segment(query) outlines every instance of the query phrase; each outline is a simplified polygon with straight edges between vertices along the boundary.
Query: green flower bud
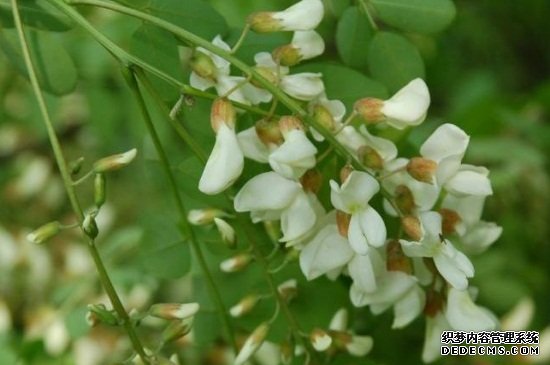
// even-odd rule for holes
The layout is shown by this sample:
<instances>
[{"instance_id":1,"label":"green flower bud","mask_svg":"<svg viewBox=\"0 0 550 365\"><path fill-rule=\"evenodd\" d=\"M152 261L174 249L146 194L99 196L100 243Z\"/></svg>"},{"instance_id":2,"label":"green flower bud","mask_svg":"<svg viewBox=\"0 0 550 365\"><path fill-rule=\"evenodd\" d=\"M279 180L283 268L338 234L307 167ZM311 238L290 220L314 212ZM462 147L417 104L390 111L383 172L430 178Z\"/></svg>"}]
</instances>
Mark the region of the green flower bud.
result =
<instances>
[{"instance_id":1,"label":"green flower bud","mask_svg":"<svg viewBox=\"0 0 550 365\"><path fill-rule=\"evenodd\" d=\"M34 243L39 244L44 242L51 238L60 232L61 228L61 223L54 221L43 225L27 235L27 240Z\"/></svg>"},{"instance_id":2,"label":"green flower bud","mask_svg":"<svg viewBox=\"0 0 550 365\"><path fill-rule=\"evenodd\" d=\"M96 207L100 207L105 203L106 199L106 181L105 174L101 173L99 173L95 175L94 184L94 200Z\"/></svg>"}]
</instances>

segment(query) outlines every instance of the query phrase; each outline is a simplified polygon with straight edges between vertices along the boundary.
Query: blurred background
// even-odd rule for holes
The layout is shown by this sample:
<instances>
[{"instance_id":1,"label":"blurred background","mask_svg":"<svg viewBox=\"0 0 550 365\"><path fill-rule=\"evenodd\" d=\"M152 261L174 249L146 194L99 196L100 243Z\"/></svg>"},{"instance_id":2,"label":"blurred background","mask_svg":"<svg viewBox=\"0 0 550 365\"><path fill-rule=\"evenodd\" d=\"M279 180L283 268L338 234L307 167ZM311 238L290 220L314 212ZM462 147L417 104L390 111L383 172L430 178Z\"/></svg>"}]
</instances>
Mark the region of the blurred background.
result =
<instances>
[{"instance_id":1,"label":"blurred background","mask_svg":"<svg viewBox=\"0 0 550 365\"><path fill-rule=\"evenodd\" d=\"M504 228L501 238L486 252L473 258L477 273L472 284L479 288L479 303L493 310L509 329L547 331L550 324L550 115L550 2L545 0L502 1L482 0L456 0L457 17L447 29L434 35L407 34L424 59L426 80L433 98L427 121L410 135L410 141L417 147L442 121L457 124L473 137L465 162L489 167L495 195L487 199L484 220L496 222ZM44 246L31 244L24 238L32 229L52 220L71 221L68 205L35 100L26 80L20 76L4 54L0 51L0 364L66 364L89 365L111 363L111 354L128 345L117 329L95 328L91 331L84 319L87 303L105 302L91 262L78 235L67 231ZM177 232L163 216L172 207L163 189L164 181L154 163L154 153L135 104L116 63L93 39L77 29L54 35L64 45L75 64L79 80L74 90L62 97L46 94L66 156L72 161L84 156L86 165L103 156L137 147L141 151L136 163L108 177L108 203L97 220L101 228L98 245L127 306L139 308L158 301L190 301L189 255L174 248ZM389 331L391 316L386 314L365 325L375 342L372 364L419 363L425 327L420 319L405 330ZM132 35L141 22L104 11L83 10L97 28L126 49L133 49ZM225 17L230 28L240 28L248 13L258 9L281 8L292 1L210 0L211 5ZM528 362L550 363L549 348L537 358L505 357L443 358L441 364L512 364ZM326 1L331 10L322 27L328 51L323 57L327 62L340 60L333 35L342 5L334 1ZM182 150L182 142L167 129L160 129L170 154L176 157ZM91 187L81 187L82 200L92 199ZM355 70L368 74L367 66L357 65ZM0 30L8 23L0 16ZM162 237L161 247L152 243ZM203 362L215 364L215 358Z\"/></svg>"}]
</instances>

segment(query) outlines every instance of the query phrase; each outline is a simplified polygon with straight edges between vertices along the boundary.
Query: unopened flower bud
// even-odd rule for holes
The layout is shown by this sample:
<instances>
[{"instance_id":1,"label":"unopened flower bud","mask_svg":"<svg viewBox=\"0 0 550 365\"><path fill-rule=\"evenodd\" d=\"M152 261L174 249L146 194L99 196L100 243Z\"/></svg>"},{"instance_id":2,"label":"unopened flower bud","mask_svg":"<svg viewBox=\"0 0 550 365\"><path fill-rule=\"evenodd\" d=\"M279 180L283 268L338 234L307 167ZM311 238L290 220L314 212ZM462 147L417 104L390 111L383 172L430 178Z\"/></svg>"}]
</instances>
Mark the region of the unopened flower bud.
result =
<instances>
[{"instance_id":1,"label":"unopened flower bud","mask_svg":"<svg viewBox=\"0 0 550 365\"><path fill-rule=\"evenodd\" d=\"M413 195L411 191L407 186L403 185L399 185L395 190L395 202L400 211L405 215L409 215L413 213L416 208L416 206Z\"/></svg>"},{"instance_id":2,"label":"unopened flower bud","mask_svg":"<svg viewBox=\"0 0 550 365\"><path fill-rule=\"evenodd\" d=\"M452 234L456 232L456 227L462 220L459 214L454 210L444 208L440 208L439 212L442 217L442 231L443 235L448 235Z\"/></svg>"},{"instance_id":3,"label":"unopened flower bud","mask_svg":"<svg viewBox=\"0 0 550 365\"><path fill-rule=\"evenodd\" d=\"M312 169L307 171L300 179L300 182L304 190L312 193L317 194L321 188L322 184L322 176L320 172L316 170Z\"/></svg>"},{"instance_id":4,"label":"unopened flower bud","mask_svg":"<svg viewBox=\"0 0 550 365\"><path fill-rule=\"evenodd\" d=\"M331 330L339 331L343 331L347 328L348 322L348 316L349 318L348 310L345 308L340 308L333 316L330 322L329 327Z\"/></svg>"},{"instance_id":5,"label":"unopened flower bud","mask_svg":"<svg viewBox=\"0 0 550 365\"><path fill-rule=\"evenodd\" d=\"M331 346L332 342L332 337L325 331L318 328L314 328L311 332L309 336L311 344L315 350L320 352L325 351Z\"/></svg>"},{"instance_id":6,"label":"unopened flower bud","mask_svg":"<svg viewBox=\"0 0 550 365\"><path fill-rule=\"evenodd\" d=\"M272 119L262 119L255 123L255 127L256 133L258 137L266 146L275 145L279 145L283 142L283 138L278 122Z\"/></svg>"},{"instance_id":7,"label":"unopened flower bud","mask_svg":"<svg viewBox=\"0 0 550 365\"><path fill-rule=\"evenodd\" d=\"M84 159L85 161L84 157L81 157L77 159L70 162L68 167L71 175L75 175L79 173L80 172L83 165Z\"/></svg>"},{"instance_id":8,"label":"unopened flower bud","mask_svg":"<svg viewBox=\"0 0 550 365\"><path fill-rule=\"evenodd\" d=\"M86 321L91 327L95 327L98 323L105 324L111 326L115 326L119 324L118 316L114 310L109 310L102 304L92 304L88 306L88 311L86 315Z\"/></svg>"},{"instance_id":9,"label":"unopened flower bud","mask_svg":"<svg viewBox=\"0 0 550 365\"><path fill-rule=\"evenodd\" d=\"M203 78L215 81L217 76L217 69L211 57L199 51L195 51L192 59L190 65L191 69L198 75Z\"/></svg>"},{"instance_id":10,"label":"unopened flower bud","mask_svg":"<svg viewBox=\"0 0 550 365\"><path fill-rule=\"evenodd\" d=\"M316 103L311 109L312 117L317 123L321 125L326 129L330 131L334 131L335 127L335 121L333 116L327 108L321 104Z\"/></svg>"},{"instance_id":11,"label":"unopened flower bud","mask_svg":"<svg viewBox=\"0 0 550 365\"><path fill-rule=\"evenodd\" d=\"M225 212L219 209L213 208L207 208L205 209L194 209L189 211L187 216L187 220L193 225L197 225L197 226L210 224L213 223L215 218L227 216Z\"/></svg>"},{"instance_id":12,"label":"unopened flower bud","mask_svg":"<svg viewBox=\"0 0 550 365\"><path fill-rule=\"evenodd\" d=\"M94 201L95 205L99 208L100 207L105 203L106 199L106 179L105 174L101 173L99 173L95 175L94 182Z\"/></svg>"},{"instance_id":13,"label":"unopened flower bud","mask_svg":"<svg viewBox=\"0 0 550 365\"><path fill-rule=\"evenodd\" d=\"M26 236L27 240L33 243L39 244L44 242L56 235L60 232L62 226L59 222L55 221L43 225L38 228L30 233Z\"/></svg>"},{"instance_id":14,"label":"unopened flower bud","mask_svg":"<svg viewBox=\"0 0 550 365\"><path fill-rule=\"evenodd\" d=\"M219 232L224 243L230 248L234 248L236 245L236 236L235 231L231 225L230 225L224 220L220 218L214 218L214 222Z\"/></svg>"},{"instance_id":15,"label":"unopened flower bud","mask_svg":"<svg viewBox=\"0 0 550 365\"><path fill-rule=\"evenodd\" d=\"M383 168L384 160L376 150L369 146L363 145L358 150L358 156L363 165L367 167L375 170L379 170Z\"/></svg>"},{"instance_id":16,"label":"unopened flower bud","mask_svg":"<svg viewBox=\"0 0 550 365\"><path fill-rule=\"evenodd\" d=\"M284 116L280 118L279 123L279 127L282 134L285 138L291 131L298 130L304 131L306 129L305 128L302 122L298 117L292 116Z\"/></svg>"},{"instance_id":17,"label":"unopened flower bud","mask_svg":"<svg viewBox=\"0 0 550 365\"><path fill-rule=\"evenodd\" d=\"M366 121L372 123L376 123L384 120L384 116L382 112L382 108L384 104L383 100L375 98L364 98L357 101L354 105L354 110Z\"/></svg>"},{"instance_id":18,"label":"unopened flower bud","mask_svg":"<svg viewBox=\"0 0 550 365\"><path fill-rule=\"evenodd\" d=\"M412 274L412 267L410 259L404 253L402 249L401 245L398 240L390 240L386 248L387 257L386 266L387 271L400 271L408 274Z\"/></svg>"},{"instance_id":19,"label":"unopened flower bud","mask_svg":"<svg viewBox=\"0 0 550 365\"><path fill-rule=\"evenodd\" d=\"M231 316L237 318L242 316L250 312L255 306L260 298L258 295L250 294L241 299L237 304L230 308L229 312Z\"/></svg>"},{"instance_id":20,"label":"unopened flower bud","mask_svg":"<svg viewBox=\"0 0 550 365\"><path fill-rule=\"evenodd\" d=\"M281 236L281 230L280 225L278 221L262 221L263 225L266 232L270 239L274 242L278 242Z\"/></svg>"},{"instance_id":21,"label":"unopened flower bud","mask_svg":"<svg viewBox=\"0 0 550 365\"><path fill-rule=\"evenodd\" d=\"M415 241L420 241L424 234L422 226L419 218L415 216L408 215L401 218L401 226L406 234Z\"/></svg>"},{"instance_id":22,"label":"unopened flower bud","mask_svg":"<svg viewBox=\"0 0 550 365\"><path fill-rule=\"evenodd\" d=\"M252 68L254 71L269 82L274 85L278 85L280 80L279 81L279 77L271 68L260 66L256 66ZM264 85L259 82L254 78L249 82L253 85L259 88L263 89Z\"/></svg>"},{"instance_id":23,"label":"unopened flower bud","mask_svg":"<svg viewBox=\"0 0 550 365\"><path fill-rule=\"evenodd\" d=\"M353 167L349 164L346 164L340 171L340 180L343 185L347 180L350 174L354 171Z\"/></svg>"},{"instance_id":24,"label":"unopened flower bud","mask_svg":"<svg viewBox=\"0 0 550 365\"><path fill-rule=\"evenodd\" d=\"M82 223L82 227L87 236L91 238L91 239L95 239L99 233L97 225L95 219L94 215L90 214L87 214L84 219Z\"/></svg>"},{"instance_id":25,"label":"unopened flower bud","mask_svg":"<svg viewBox=\"0 0 550 365\"><path fill-rule=\"evenodd\" d=\"M410 159L409 163L407 165L407 171L412 177L418 181L430 184L434 184L435 180L435 173L437 169L437 163L432 160L420 157L415 157Z\"/></svg>"},{"instance_id":26,"label":"unopened flower bud","mask_svg":"<svg viewBox=\"0 0 550 365\"><path fill-rule=\"evenodd\" d=\"M256 328L250 336L246 340L243 346L239 352L235 360L234 365L242 365L256 352L263 342L269 330L269 325L266 321Z\"/></svg>"},{"instance_id":27,"label":"unopened flower bud","mask_svg":"<svg viewBox=\"0 0 550 365\"><path fill-rule=\"evenodd\" d=\"M434 317L443 309L444 299L442 294L432 289L429 289L426 294L426 301L424 309L424 314L430 317Z\"/></svg>"},{"instance_id":28,"label":"unopened flower bud","mask_svg":"<svg viewBox=\"0 0 550 365\"><path fill-rule=\"evenodd\" d=\"M294 346L288 341L283 341L285 342L281 343L280 348L281 362L286 365L290 364L291 363L294 356Z\"/></svg>"},{"instance_id":29,"label":"unopened flower bud","mask_svg":"<svg viewBox=\"0 0 550 365\"><path fill-rule=\"evenodd\" d=\"M235 256L221 262L220 267L221 271L229 273L239 271L245 268L249 264L252 259L251 255L247 253L245 253Z\"/></svg>"},{"instance_id":30,"label":"unopened flower bud","mask_svg":"<svg viewBox=\"0 0 550 365\"><path fill-rule=\"evenodd\" d=\"M191 303L165 303L155 304L150 307L149 312L150 315L160 318L170 320L176 319L181 320L192 317L199 311L200 307L198 303L193 302Z\"/></svg>"},{"instance_id":31,"label":"unopened flower bud","mask_svg":"<svg viewBox=\"0 0 550 365\"><path fill-rule=\"evenodd\" d=\"M336 221L339 233L341 236L347 238L348 236L348 231L351 219L351 215L337 209L336 214Z\"/></svg>"},{"instance_id":32,"label":"unopened flower bud","mask_svg":"<svg viewBox=\"0 0 550 365\"><path fill-rule=\"evenodd\" d=\"M211 124L213 131L217 132L222 123L227 125L232 128L234 128L236 119L236 112L232 104L228 99L222 98L216 98L212 104L211 111Z\"/></svg>"},{"instance_id":33,"label":"unopened flower bud","mask_svg":"<svg viewBox=\"0 0 550 365\"><path fill-rule=\"evenodd\" d=\"M258 33L262 33L273 32L281 30L281 25L279 21L273 17L273 12L257 12L252 14L247 18L247 22L250 26L251 30Z\"/></svg>"},{"instance_id":34,"label":"unopened flower bud","mask_svg":"<svg viewBox=\"0 0 550 365\"><path fill-rule=\"evenodd\" d=\"M193 322L193 317L190 317L183 320L179 320L171 321L167 326L162 333L162 337L163 343L166 343L174 341L188 334L191 330Z\"/></svg>"},{"instance_id":35,"label":"unopened flower bud","mask_svg":"<svg viewBox=\"0 0 550 365\"><path fill-rule=\"evenodd\" d=\"M296 279L290 279L280 284L277 288L278 292L282 298L286 301L289 301L296 296L298 292Z\"/></svg>"},{"instance_id":36,"label":"unopened flower bud","mask_svg":"<svg viewBox=\"0 0 550 365\"><path fill-rule=\"evenodd\" d=\"M134 148L126 152L119 154L112 155L101 159L95 162L93 168L96 173L106 172L113 171L120 169L128 165L136 157L137 153L137 149Z\"/></svg>"},{"instance_id":37,"label":"unopened flower bud","mask_svg":"<svg viewBox=\"0 0 550 365\"><path fill-rule=\"evenodd\" d=\"M279 64L283 66L289 66L287 67L293 66L299 63L302 57L301 56L299 49L295 48L291 44L287 44L279 47L272 51L272 55L274 60Z\"/></svg>"}]
</instances>

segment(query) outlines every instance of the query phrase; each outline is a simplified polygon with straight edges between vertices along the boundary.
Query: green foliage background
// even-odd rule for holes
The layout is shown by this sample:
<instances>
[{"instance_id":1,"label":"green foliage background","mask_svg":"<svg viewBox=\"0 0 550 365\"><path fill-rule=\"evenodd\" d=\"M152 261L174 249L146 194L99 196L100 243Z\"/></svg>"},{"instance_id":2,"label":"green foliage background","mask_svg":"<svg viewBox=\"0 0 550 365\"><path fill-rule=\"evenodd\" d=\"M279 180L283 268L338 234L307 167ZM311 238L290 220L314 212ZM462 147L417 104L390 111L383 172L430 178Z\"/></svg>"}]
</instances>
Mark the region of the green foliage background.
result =
<instances>
[{"instance_id":1,"label":"green foliage background","mask_svg":"<svg viewBox=\"0 0 550 365\"><path fill-rule=\"evenodd\" d=\"M327 45L327 54L298 68L324 72L328 96L341 99L348 108L361 96L387 97L413 77L425 77L433 99L427 121L408 135L402 147L414 151L437 125L445 121L455 123L472 136L466 162L489 167L495 193L487 202L484 218L504 226L502 238L485 253L475 258L476 276L472 284L480 288L479 301L502 317L523 298L532 298L537 309L528 329L541 330L550 324L550 177L549 173L550 139L550 28L546 22L550 14L550 2L543 0L505 1L459 1L415 0L408 4L440 10L441 14L401 12L390 5L400 1L372 0L380 31L373 30L358 3L350 0L326 0L327 14L320 28ZM185 274L198 272L177 229L177 220L170 197L164 192L166 182L132 96L120 74L119 64L90 37L48 7L47 1L23 2L27 25L39 30L31 36L37 58L41 60L38 73L67 156L72 160L85 155L88 166L94 159L137 146L140 152L137 162L109 178L109 199L114 217L99 238L99 246L117 285L127 294L139 284L149 293L148 303L193 300L191 286L206 310L195 322L199 346L209 346L220 330L199 276ZM67 203L60 189L46 134L33 96L28 85L12 27L8 0L0 0L0 75L0 228L20 241L30 229L67 214ZM0 265L0 295L13 312L13 330L0 335L0 364L12 364L17 356L29 364L73 364L70 352L54 359L45 352L41 341L24 339L29 313L42 306L62 308L70 335L76 339L89 331L84 320L85 305L102 293L90 272L83 282L68 274L65 249L79 240L69 233L56 238L47 246L53 273L40 289L32 285L33 256L22 256L10 270ZM222 33L231 44L237 39L247 15L256 10L282 9L293 1L265 0L144 0L123 2L173 22L207 39ZM183 66L176 48L180 41L163 30L111 12L81 8L96 28L115 42L175 78L186 82L190 71ZM356 330L374 336L375 347L368 360L376 364L420 363L424 324L419 320L405 330L390 331L391 314L374 317L365 310L353 310ZM157 123L189 208L228 203L219 197L206 198L195 189L202 168L158 114ZM348 302L344 287L326 286L322 280L309 288L292 307L305 327L327 323L334 310ZM197 99L183 111L183 122L206 151L213 145L213 137L208 127L209 101ZM245 295L241 288L262 292L261 274L251 271L231 276L214 273L228 305ZM286 34L250 35L236 55L250 64L256 51L271 49L290 40ZM202 230L199 237L213 266L232 253L217 242L216 231ZM39 187L29 193L20 188L25 171L38 160L48 172L44 182L33 175L31 182ZM273 309L267 304L239 323L241 331L251 330ZM518 359L502 358L444 358L441 363L514 363ZM179 92L161 80L154 79L164 101L174 103ZM283 272L277 280L303 276L296 269ZM271 339L281 340L284 323L277 323ZM49 16L34 16L37 7L47 8ZM241 121L242 125L252 124L253 119ZM91 190L82 188L84 197Z\"/></svg>"}]
</instances>

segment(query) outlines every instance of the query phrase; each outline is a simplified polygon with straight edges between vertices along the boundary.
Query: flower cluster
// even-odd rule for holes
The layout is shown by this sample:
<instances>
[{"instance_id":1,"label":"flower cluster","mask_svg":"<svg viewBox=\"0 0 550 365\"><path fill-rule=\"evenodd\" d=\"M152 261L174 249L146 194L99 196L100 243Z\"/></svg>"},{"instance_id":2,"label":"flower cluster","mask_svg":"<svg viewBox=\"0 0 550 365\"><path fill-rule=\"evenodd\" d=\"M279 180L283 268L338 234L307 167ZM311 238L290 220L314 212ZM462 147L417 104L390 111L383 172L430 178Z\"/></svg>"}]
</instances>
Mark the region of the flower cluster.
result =
<instances>
[{"instance_id":1,"label":"flower cluster","mask_svg":"<svg viewBox=\"0 0 550 365\"><path fill-rule=\"evenodd\" d=\"M254 13L248 19L250 28L255 32L294 31L291 44L255 56L255 71L286 94L307 106L307 116L269 114L256 122L254 126L240 130L237 126L238 115L230 101L251 105L269 102L274 96L253 80L230 75L230 65L226 60L203 49L197 48L190 84L202 90L213 86L220 97L213 103L211 119L216 141L199 183L199 189L206 194L217 194L231 187L242 174L245 158L270 167L243 184L234 198L234 211L250 213L252 222L278 222L281 233L277 240L288 250L299 251L299 266L308 281L325 275L332 280L344 275L351 277L350 300L355 307L369 307L374 315L392 308L394 315L393 328L403 328L423 313L427 319L426 337L423 359L428 362L434 360L439 352L439 333L444 330L490 330L498 326L495 317L487 310L473 303L475 290L468 285L476 270L466 254L480 253L494 242L502 234L500 226L480 220L484 201L492 192L487 168L462 163L470 137L454 124L442 124L422 143L419 156L401 157L394 141L380 136L382 130L411 128L424 122L430 102L430 94L423 79L414 79L387 100L366 97L356 101L345 123L346 109L340 100L328 100L320 73L291 73L289 67L323 53L323 39L313 30L324 16L321 0L303 0L283 11ZM331 153L323 142L330 134L330 144L338 144L347 154L345 160L334 159L339 166L332 172L319 168L320 152ZM313 348L324 350L334 343L348 338L332 328L328 331L317 330L312 338ZM237 356L237 363L242 363L256 350L268 331L268 324L262 324L245 345L246 354ZM323 204L319 194L324 177L340 176L329 180L330 204ZM396 220L401 228L396 232L388 232L386 222ZM212 43L227 51L231 48L218 36ZM370 348L370 337L367 351L347 351L362 357Z\"/></svg>"}]
</instances>

